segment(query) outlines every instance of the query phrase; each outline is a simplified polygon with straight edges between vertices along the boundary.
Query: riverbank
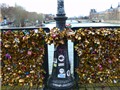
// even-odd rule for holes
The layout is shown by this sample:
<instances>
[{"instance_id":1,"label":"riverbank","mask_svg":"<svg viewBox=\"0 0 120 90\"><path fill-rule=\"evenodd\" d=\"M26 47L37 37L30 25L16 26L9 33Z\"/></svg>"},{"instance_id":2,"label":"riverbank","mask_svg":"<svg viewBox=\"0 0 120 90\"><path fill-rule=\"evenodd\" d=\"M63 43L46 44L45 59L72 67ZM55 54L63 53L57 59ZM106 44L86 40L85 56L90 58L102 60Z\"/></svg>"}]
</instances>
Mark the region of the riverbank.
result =
<instances>
[{"instance_id":1,"label":"riverbank","mask_svg":"<svg viewBox=\"0 0 120 90\"><path fill-rule=\"evenodd\" d=\"M107 23L118 24L120 24L120 20L106 20L103 22Z\"/></svg>"}]
</instances>

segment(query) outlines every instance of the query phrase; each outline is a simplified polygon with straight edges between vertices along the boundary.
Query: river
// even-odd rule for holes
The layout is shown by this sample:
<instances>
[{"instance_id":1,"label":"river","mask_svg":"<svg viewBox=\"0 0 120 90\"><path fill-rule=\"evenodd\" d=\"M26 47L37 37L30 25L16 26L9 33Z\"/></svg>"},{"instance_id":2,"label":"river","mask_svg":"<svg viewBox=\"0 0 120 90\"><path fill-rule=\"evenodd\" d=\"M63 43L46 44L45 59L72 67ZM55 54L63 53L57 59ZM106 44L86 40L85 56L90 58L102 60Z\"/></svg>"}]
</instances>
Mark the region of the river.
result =
<instances>
[{"instance_id":1,"label":"river","mask_svg":"<svg viewBox=\"0 0 120 90\"><path fill-rule=\"evenodd\" d=\"M87 26L91 26L89 27L96 26L120 26L120 24L116 23L117 24L113 23L103 23L105 22L97 23L93 23L85 21L84 21L81 23L79 23L75 20L68 20L67 19L66 24L71 24L72 27L79 27L84 26L82 27ZM49 24L45 24L45 27L47 27L51 29L56 26L56 23L54 22L50 22Z\"/></svg>"}]
</instances>

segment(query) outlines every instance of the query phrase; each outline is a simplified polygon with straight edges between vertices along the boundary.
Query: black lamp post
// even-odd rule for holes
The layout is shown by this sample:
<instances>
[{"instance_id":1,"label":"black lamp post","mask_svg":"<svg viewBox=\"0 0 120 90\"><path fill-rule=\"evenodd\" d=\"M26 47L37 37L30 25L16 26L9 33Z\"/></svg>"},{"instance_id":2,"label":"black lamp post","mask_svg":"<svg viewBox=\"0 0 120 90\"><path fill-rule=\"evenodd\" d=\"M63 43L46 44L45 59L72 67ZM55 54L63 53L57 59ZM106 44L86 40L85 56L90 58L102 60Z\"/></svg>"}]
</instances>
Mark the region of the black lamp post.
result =
<instances>
[{"instance_id":1,"label":"black lamp post","mask_svg":"<svg viewBox=\"0 0 120 90\"><path fill-rule=\"evenodd\" d=\"M53 49L55 49L54 52L54 59L52 73L50 77L49 78L47 83L49 88L53 90L70 90L74 85L74 80L71 74L70 69L70 64L68 54L68 49L67 40L66 43L62 45L61 43L59 46L58 46ZM64 30L66 23L67 17L65 16L64 5L64 0L57 0L58 5L57 10L57 17L55 18L56 22L56 27L60 29L60 31Z\"/></svg>"},{"instance_id":2,"label":"black lamp post","mask_svg":"<svg viewBox=\"0 0 120 90\"><path fill-rule=\"evenodd\" d=\"M67 18L65 15L64 6L64 0L57 0L58 7L57 8L57 15L56 13L57 17L53 19L57 20L56 21L56 27L60 29L60 30L64 30Z\"/></svg>"}]
</instances>

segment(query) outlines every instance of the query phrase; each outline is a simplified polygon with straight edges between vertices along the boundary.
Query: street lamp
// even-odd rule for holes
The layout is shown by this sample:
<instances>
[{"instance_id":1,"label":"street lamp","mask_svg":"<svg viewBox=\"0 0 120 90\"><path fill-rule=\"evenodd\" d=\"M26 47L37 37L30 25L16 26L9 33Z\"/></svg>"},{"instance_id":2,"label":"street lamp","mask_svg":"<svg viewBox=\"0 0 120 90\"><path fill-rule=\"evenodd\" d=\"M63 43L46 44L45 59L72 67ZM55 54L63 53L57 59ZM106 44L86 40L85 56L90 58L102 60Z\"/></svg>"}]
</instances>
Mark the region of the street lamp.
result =
<instances>
[{"instance_id":1,"label":"street lamp","mask_svg":"<svg viewBox=\"0 0 120 90\"><path fill-rule=\"evenodd\" d=\"M53 90L70 90L74 85L74 80L72 75L70 71L70 64L68 54L68 49L67 40L65 44L60 44L59 46L55 46L54 51L54 58L52 73L48 80L47 85L48 83L48 88L51 88ZM57 15L54 19L56 20L56 26L59 30L60 28L60 31L64 30L66 23L67 17L65 16L64 5L64 0L57 0L58 7L57 8L57 12L56 16Z\"/></svg>"},{"instance_id":2,"label":"street lamp","mask_svg":"<svg viewBox=\"0 0 120 90\"><path fill-rule=\"evenodd\" d=\"M56 20L56 27L60 29L60 30L64 30L67 18L65 15L64 6L64 0L57 0L57 6L58 4L57 11L57 15L56 13L57 17L53 18Z\"/></svg>"}]
</instances>

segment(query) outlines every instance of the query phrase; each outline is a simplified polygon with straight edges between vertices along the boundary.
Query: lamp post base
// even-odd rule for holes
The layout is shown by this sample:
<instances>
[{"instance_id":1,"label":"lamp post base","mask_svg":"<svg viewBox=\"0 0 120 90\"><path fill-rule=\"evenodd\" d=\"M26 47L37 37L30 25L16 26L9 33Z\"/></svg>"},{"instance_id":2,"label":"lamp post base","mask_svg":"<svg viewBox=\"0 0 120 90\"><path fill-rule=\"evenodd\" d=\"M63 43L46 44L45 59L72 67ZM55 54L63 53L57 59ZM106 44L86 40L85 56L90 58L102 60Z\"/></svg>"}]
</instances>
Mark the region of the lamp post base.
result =
<instances>
[{"instance_id":1,"label":"lamp post base","mask_svg":"<svg viewBox=\"0 0 120 90\"><path fill-rule=\"evenodd\" d=\"M59 46L55 48L54 55L54 61L53 65L52 74L48 79L47 85L49 85L47 86L53 90L70 90L74 85L75 84L74 79L70 71L70 64L68 56L68 52L67 41L65 44L61 45L59 45Z\"/></svg>"},{"instance_id":2,"label":"lamp post base","mask_svg":"<svg viewBox=\"0 0 120 90\"><path fill-rule=\"evenodd\" d=\"M56 79L56 80L51 77L50 77L48 81L49 85L48 87L53 90L68 90L72 89L74 85L74 81L72 77L67 79Z\"/></svg>"}]
</instances>

